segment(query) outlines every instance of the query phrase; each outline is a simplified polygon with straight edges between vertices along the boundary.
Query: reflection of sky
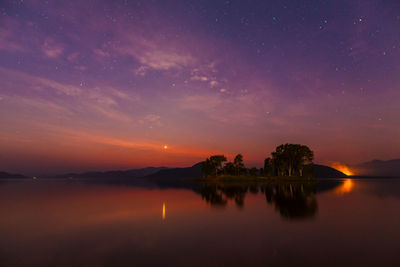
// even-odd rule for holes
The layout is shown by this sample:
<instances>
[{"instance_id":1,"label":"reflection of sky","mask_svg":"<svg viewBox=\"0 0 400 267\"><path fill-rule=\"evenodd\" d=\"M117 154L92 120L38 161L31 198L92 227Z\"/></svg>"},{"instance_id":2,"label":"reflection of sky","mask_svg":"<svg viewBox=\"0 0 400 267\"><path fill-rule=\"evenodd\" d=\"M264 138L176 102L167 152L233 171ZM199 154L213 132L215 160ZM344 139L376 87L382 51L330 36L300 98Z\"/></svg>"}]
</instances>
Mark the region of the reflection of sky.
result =
<instances>
[{"instance_id":1,"label":"reflection of sky","mask_svg":"<svg viewBox=\"0 0 400 267\"><path fill-rule=\"evenodd\" d=\"M387 197L383 198L371 193L373 188L384 196L388 187L398 188L400 184L357 180L355 190L350 194L337 195L333 189L316 195L318 203L318 214L309 221L283 220L273 205L268 204L263 193L246 195L243 208L238 209L231 200L225 208L214 209L203 200L199 194L191 190L177 189L160 190L113 186L112 187L74 184L65 185L62 181L48 186L43 182L0 185L0 250L2 254L2 264L9 266L18 259L21 264L38 265L82 265L92 266L105 264L103 262L138 264L162 263L172 265L218 265L244 263L248 265L262 265L266 262L272 264L333 265L393 265L398 262L397 251L400 244L399 217L398 209L400 198ZM163 202L168 203L168 219L164 221L160 217L160 206Z\"/></svg>"},{"instance_id":2,"label":"reflection of sky","mask_svg":"<svg viewBox=\"0 0 400 267\"><path fill-rule=\"evenodd\" d=\"M1 169L12 171L45 172L136 167L148 165L187 166L198 162L210 153L222 152L229 155L242 152L248 163L260 163L275 146L284 142L305 143L315 150L318 162L325 163L336 161L352 163L375 158L393 158L400 149L399 136L399 58L400 38L398 34L400 6L394 1L364 1L298 2L232 1L217 2L158 1L98 1L96 5L85 1L6 1L1 5L0 30L0 121L2 128L0 135Z\"/></svg>"}]
</instances>

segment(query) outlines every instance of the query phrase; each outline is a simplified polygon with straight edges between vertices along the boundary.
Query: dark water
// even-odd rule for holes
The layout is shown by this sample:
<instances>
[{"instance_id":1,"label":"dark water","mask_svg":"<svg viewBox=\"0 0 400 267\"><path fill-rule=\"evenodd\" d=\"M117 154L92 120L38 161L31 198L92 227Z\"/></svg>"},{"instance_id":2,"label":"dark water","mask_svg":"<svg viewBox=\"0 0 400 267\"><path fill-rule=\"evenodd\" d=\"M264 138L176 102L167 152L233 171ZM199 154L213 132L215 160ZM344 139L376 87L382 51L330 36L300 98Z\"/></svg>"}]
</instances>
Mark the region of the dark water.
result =
<instances>
[{"instance_id":1,"label":"dark water","mask_svg":"<svg viewBox=\"0 0 400 267\"><path fill-rule=\"evenodd\" d=\"M6 182L0 184L0 266L29 265L64 266L170 265L175 266L259 266L263 265L350 266L400 266L400 179L386 180L349 180L322 182L318 184L290 184L249 186L235 185L199 185L191 189L150 189L131 186L90 184L62 181L40 181Z\"/></svg>"}]
</instances>

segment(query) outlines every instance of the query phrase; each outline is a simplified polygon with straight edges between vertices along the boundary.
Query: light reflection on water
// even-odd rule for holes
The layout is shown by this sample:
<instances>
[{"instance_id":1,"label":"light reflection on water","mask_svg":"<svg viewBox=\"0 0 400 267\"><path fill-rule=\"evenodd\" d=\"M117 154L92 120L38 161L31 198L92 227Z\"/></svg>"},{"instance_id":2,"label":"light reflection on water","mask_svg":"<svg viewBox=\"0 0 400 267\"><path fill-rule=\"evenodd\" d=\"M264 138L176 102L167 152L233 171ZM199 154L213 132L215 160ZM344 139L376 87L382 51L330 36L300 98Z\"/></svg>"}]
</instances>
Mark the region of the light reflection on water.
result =
<instances>
[{"instance_id":1,"label":"light reflection on water","mask_svg":"<svg viewBox=\"0 0 400 267\"><path fill-rule=\"evenodd\" d=\"M62 265L66 266L77 265L95 266L114 265L230 265L284 265L288 264L305 265L400 265L397 254L400 243L400 213L400 180L356 180L347 179L338 181L332 180L315 184L304 183L269 185L240 185L210 184L184 189L151 189L134 187L42 181L0 184L0 265ZM166 220L166 203L168 203L168 220Z\"/></svg>"},{"instance_id":2,"label":"light reflection on water","mask_svg":"<svg viewBox=\"0 0 400 267\"><path fill-rule=\"evenodd\" d=\"M335 191L338 194L345 194L349 193L354 189L355 181L352 180L354 179L347 179L343 180L343 183L336 188Z\"/></svg>"}]
</instances>

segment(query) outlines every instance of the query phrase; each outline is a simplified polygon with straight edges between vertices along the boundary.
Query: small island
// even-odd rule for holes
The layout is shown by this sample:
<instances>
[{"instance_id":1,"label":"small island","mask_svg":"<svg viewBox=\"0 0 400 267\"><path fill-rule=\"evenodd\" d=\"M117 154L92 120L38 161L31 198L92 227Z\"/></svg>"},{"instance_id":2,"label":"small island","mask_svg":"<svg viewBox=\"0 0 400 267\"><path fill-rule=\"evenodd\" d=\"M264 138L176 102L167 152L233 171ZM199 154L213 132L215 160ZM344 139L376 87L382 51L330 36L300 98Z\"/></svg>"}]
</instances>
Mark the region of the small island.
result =
<instances>
[{"instance_id":1,"label":"small island","mask_svg":"<svg viewBox=\"0 0 400 267\"><path fill-rule=\"evenodd\" d=\"M313 165L314 153L308 146L299 144L292 144L286 143L276 147L275 151L271 152L271 157L267 157L264 161L264 167L262 168L251 167L247 169L243 162L243 155L238 153L232 162L227 162L225 155L213 155L211 156L201 163L201 171L203 178L198 180L203 181L216 182L214 181L227 182L232 181L241 182L268 182L280 180L294 180L299 181L306 180L310 180L314 178L314 169Z\"/></svg>"}]
</instances>

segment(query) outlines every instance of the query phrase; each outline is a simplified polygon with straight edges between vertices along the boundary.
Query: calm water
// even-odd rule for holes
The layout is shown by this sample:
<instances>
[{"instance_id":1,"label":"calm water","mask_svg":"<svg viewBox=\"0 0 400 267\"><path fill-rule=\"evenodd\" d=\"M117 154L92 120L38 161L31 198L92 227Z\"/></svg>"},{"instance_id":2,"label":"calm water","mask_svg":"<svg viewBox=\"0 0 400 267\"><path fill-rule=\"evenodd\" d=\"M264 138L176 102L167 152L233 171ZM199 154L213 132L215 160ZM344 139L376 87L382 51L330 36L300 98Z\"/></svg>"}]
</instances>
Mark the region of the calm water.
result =
<instances>
[{"instance_id":1,"label":"calm water","mask_svg":"<svg viewBox=\"0 0 400 267\"><path fill-rule=\"evenodd\" d=\"M387 180L349 180L322 182L318 185L300 184L273 186L229 186L217 185L197 186L192 189L149 189L130 186L89 184L63 181L0 182L0 265L94 266L137 265L229 266L287 265L355 265L400 266L400 179Z\"/></svg>"}]
</instances>

